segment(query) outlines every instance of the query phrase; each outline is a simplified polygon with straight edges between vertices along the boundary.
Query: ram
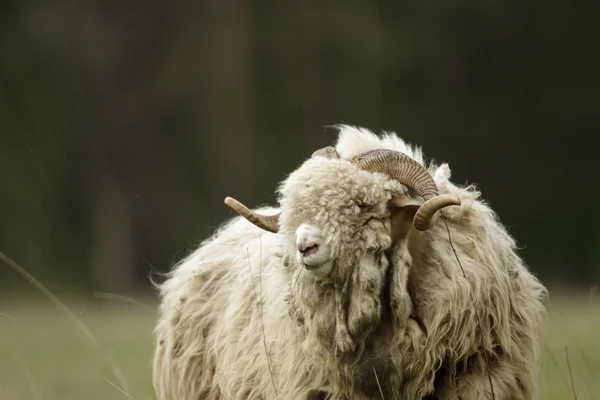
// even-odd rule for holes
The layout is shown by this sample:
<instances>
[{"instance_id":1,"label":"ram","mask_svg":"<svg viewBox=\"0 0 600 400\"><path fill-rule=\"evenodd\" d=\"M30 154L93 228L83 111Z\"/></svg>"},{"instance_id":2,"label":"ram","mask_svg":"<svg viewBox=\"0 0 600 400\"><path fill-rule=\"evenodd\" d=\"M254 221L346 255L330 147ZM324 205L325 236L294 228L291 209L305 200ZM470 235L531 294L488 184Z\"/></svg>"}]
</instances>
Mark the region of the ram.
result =
<instances>
[{"instance_id":1,"label":"ram","mask_svg":"<svg viewBox=\"0 0 600 400\"><path fill-rule=\"evenodd\" d=\"M342 125L336 145L319 150L284 180L278 189L280 208L249 209L230 197L225 202L241 215L229 221L174 268L158 287L161 302L155 334L157 342L153 365L155 389L160 400L223 399L465 399L529 400L537 397L539 343L545 314L543 285L530 273L517 253L515 242L473 186L463 187L451 183L448 164L425 166L421 150L406 144L392 132L378 136L366 130Z\"/></svg>"}]
</instances>

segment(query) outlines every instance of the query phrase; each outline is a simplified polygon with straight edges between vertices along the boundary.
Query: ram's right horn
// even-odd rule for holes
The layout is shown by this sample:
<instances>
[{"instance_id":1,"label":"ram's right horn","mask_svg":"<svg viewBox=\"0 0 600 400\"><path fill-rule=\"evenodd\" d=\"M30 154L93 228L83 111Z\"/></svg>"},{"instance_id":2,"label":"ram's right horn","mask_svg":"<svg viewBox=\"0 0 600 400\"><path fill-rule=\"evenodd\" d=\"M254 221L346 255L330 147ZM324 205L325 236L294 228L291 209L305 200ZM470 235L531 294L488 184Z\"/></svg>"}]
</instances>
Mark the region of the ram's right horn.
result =
<instances>
[{"instance_id":1,"label":"ram's right horn","mask_svg":"<svg viewBox=\"0 0 600 400\"><path fill-rule=\"evenodd\" d=\"M360 168L367 171L383 173L416 191L425 201L418 209L413 219L413 225L417 230L422 231L429 230L432 226L435 213L443 208L453 205L460 205L461 201L456 196L444 194L440 196L436 183L429 173L422 165L405 154L397 151L382 149L378 149L361 153L350 160Z\"/></svg>"}]
</instances>

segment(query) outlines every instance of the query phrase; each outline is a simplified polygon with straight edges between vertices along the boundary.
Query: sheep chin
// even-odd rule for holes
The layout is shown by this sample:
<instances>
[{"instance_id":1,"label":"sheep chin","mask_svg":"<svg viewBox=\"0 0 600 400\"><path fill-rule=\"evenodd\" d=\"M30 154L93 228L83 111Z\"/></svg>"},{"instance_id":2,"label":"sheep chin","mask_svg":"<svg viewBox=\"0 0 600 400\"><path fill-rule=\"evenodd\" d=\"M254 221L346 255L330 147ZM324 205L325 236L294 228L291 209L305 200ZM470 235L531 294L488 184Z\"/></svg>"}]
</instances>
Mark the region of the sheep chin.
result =
<instances>
[{"instance_id":1,"label":"sheep chin","mask_svg":"<svg viewBox=\"0 0 600 400\"><path fill-rule=\"evenodd\" d=\"M321 280L327 276L331 271L333 267L333 262L330 260L318 266L319 267L309 269L305 267L306 270L309 275L313 278L317 280Z\"/></svg>"}]
</instances>

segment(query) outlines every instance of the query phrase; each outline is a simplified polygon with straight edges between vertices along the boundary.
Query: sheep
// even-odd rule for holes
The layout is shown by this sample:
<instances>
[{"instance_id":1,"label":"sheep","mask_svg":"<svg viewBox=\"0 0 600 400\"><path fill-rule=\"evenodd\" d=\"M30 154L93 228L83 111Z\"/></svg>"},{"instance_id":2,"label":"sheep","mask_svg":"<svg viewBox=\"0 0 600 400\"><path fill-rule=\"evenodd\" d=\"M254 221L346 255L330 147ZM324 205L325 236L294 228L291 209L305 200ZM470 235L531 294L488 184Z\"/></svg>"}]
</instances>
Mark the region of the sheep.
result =
<instances>
[{"instance_id":1,"label":"sheep","mask_svg":"<svg viewBox=\"0 0 600 400\"><path fill-rule=\"evenodd\" d=\"M173 268L159 288L160 302L152 378L158 399L387 399L488 399L525 400L537 398L539 346L544 318L546 289L518 256L515 242L475 187L453 185L448 164L425 166L422 150L407 144L393 132L378 136L365 129L340 124L337 145L318 150L282 182L277 189L280 208L264 207L252 211L231 197L225 203L241 215L224 223L214 234Z\"/></svg>"}]
</instances>

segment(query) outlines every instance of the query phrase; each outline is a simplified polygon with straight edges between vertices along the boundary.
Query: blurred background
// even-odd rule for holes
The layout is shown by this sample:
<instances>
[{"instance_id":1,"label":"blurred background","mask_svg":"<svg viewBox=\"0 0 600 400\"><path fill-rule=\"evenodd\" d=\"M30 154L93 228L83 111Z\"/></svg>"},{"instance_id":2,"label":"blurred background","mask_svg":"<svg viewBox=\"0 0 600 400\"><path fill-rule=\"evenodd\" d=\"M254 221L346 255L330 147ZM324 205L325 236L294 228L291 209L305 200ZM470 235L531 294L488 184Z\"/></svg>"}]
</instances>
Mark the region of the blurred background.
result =
<instances>
[{"instance_id":1,"label":"blurred background","mask_svg":"<svg viewBox=\"0 0 600 400\"><path fill-rule=\"evenodd\" d=\"M328 126L343 122L376 131L393 131L407 141L422 146L427 158L450 163L454 183L475 183L518 242L529 268L549 287L569 293L570 304L583 313L579 322L552 320L557 326L580 326L585 335L598 333L600 309L591 306L600 277L600 217L594 201L600 193L592 172L598 165L600 64L598 47L600 3L581 1L445 1L394 2L372 1L323 2L163 1L1 1L0 5L0 249L62 299L77 299L74 312L105 333L110 348L130 366L143 399L151 396L149 369L153 315L147 308L117 300L117 295L146 302L152 311L155 299L149 280L168 270L233 214L222 202L229 194L252 206L275 203L275 186L317 149L333 143L337 132ZM77 327L64 331L65 313L52 314L54 303L4 262L0 268L0 328L5 327L7 350L22 349L0 358L0 367L12 378L0 383L10 398L45 398L57 393L64 398L122 398L94 372L87 375L87 388L78 393L55 366L74 362L45 342L34 351L41 330L68 347L82 338ZM549 374L545 379L561 389L545 389L547 394L570 390L562 342L557 342L545 368L560 371L562 379ZM600 351L593 353L594 344L582 344L581 385L598 394L592 386L600 371ZM52 379L32 368L46 365ZM133 336L140 348L132 354Z\"/></svg>"}]
</instances>

